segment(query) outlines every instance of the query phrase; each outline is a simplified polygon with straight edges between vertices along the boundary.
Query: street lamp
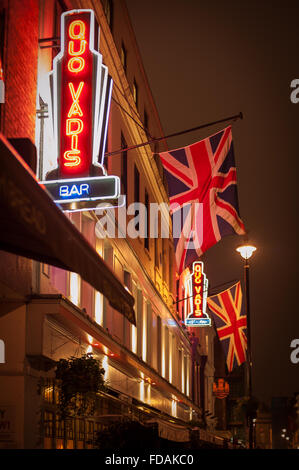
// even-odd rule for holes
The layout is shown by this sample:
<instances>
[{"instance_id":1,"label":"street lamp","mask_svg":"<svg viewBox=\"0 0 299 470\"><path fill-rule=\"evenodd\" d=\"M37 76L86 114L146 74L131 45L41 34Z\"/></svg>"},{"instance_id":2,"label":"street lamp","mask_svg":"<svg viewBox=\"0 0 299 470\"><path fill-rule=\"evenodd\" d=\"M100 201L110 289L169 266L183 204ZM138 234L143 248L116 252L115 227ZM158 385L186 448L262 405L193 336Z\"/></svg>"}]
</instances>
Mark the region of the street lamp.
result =
<instances>
[{"instance_id":1,"label":"street lamp","mask_svg":"<svg viewBox=\"0 0 299 470\"><path fill-rule=\"evenodd\" d=\"M243 245L236 248L236 252L237 250L245 260L248 260L256 250L256 247L252 245Z\"/></svg>"},{"instance_id":2,"label":"street lamp","mask_svg":"<svg viewBox=\"0 0 299 470\"><path fill-rule=\"evenodd\" d=\"M249 282L249 260L254 252L256 251L256 247L247 243L235 249L237 250L245 261L244 266L245 295L246 304L247 328L247 357L248 379L248 388L249 402L251 407L252 395L252 368L251 345L251 335L250 308ZM252 417L253 416L249 415L249 448L252 449L253 447L253 422Z\"/></svg>"}]
</instances>

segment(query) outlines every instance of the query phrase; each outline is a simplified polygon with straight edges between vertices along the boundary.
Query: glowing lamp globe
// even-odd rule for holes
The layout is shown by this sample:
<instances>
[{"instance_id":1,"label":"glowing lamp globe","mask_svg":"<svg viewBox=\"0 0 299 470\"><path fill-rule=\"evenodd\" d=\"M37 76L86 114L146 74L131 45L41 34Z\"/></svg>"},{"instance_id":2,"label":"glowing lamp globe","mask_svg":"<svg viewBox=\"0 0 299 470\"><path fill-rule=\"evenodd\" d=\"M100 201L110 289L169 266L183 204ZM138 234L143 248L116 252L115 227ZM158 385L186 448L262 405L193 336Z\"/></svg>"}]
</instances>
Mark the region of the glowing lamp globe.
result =
<instances>
[{"instance_id":1,"label":"glowing lamp globe","mask_svg":"<svg viewBox=\"0 0 299 470\"><path fill-rule=\"evenodd\" d=\"M255 247L251 245L243 245L237 248L236 247L236 251L238 251L245 260L249 259L252 255L255 250L256 252L256 247Z\"/></svg>"}]
</instances>

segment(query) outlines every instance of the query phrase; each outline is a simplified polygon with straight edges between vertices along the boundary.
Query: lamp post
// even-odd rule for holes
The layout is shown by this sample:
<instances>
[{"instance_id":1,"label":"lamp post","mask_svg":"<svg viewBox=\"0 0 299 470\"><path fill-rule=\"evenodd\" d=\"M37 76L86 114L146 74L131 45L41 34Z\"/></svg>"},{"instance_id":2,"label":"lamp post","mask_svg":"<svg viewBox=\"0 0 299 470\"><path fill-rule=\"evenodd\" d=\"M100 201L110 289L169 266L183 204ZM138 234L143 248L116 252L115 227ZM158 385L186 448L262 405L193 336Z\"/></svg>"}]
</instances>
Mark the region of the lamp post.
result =
<instances>
[{"instance_id":1,"label":"lamp post","mask_svg":"<svg viewBox=\"0 0 299 470\"><path fill-rule=\"evenodd\" d=\"M245 244L236 249L240 254L245 261L244 266L245 295L245 299L247 322L247 354L248 384L248 388L249 402L251 407L252 395L252 367L251 344L251 331L250 308L249 281L249 260L253 253L257 249L253 245ZM250 409L249 420L249 449L253 449L253 421Z\"/></svg>"}]
</instances>

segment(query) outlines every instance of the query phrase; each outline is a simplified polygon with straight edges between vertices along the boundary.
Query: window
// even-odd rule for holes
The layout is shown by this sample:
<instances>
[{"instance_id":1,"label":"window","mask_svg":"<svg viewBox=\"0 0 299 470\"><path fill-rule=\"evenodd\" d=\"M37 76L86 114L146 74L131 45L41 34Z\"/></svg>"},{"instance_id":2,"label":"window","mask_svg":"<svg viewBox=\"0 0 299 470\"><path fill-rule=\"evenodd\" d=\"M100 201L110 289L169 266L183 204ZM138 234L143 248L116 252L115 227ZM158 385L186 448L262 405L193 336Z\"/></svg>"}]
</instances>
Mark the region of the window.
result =
<instances>
[{"instance_id":1,"label":"window","mask_svg":"<svg viewBox=\"0 0 299 470\"><path fill-rule=\"evenodd\" d=\"M140 202L140 174L138 170L136 165L134 165L134 203L136 203ZM139 223L140 222L136 223L136 231L139 231Z\"/></svg>"},{"instance_id":2,"label":"window","mask_svg":"<svg viewBox=\"0 0 299 470\"><path fill-rule=\"evenodd\" d=\"M103 0L103 4L105 16L106 16L107 22L109 26L111 31L112 31L113 21L113 1L111 0Z\"/></svg>"},{"instance_id":3,"label":"window","mask_svg":"<svg viewBox=\"0 0 299 470\"><path fill-rule=\"evenodd\" d=\"M140 200L140 174L136 165L134 165L134 202L139 202Z\"/></svg>"},{"instance_id":4,"label":"window","mask_svg":"<svg viewBox=\"0 0 299 470\"><path fill-rule=\"evenodd\" d=\"M173 249L171 243L169 246L169 274L168 272L169 280L168 278L169 284L169 290L172 294L173 288Z\"/></svg>"},{"instance_id":5,"label":"window","mask_svg":"<svg viewBox=\"0 0 299 470\"><path fill-rule=\"evenodd\" d=\"M164 238L162 238L162 273L163 281L166 282L167 282L167 269L166 269L168 265L168 240Z\"/></svg>"},{"instance_id":6,"label":"window","mask_svg":"<svg viewBox=\"0 0 299 470\"><path fill-rule=\"evenodd\" d=\"M156 237L154 238L155 254L155 265L158 269L159 265L158 250L158 238Z\"/></svg>"},{"instance_id":7,"label":"window","mask_svg":"<svg viewBox=\"0 0 299 470\"><path fill-rule=\"evenodd\" d=\"M146 218L146 223L145 232L144 245L147 250L149 250L149 243L150 225L150 211L149 196L147 191L145 189L145 200Z\"/></svg>"},{"instance_id":8,"label":"window","mask_svg":"<svg viewBox=\"0 0 299 470\"><path fill-rule=\"evenodd\" d=\"M159 240L160 236L161 218L161 214L162 213L158 212L158 218L157 216L155 222L158 226L155 227L155 265L158 269L160 266L160 254L159 252L160 248L160 244Z\"/></svg>"},{"instance_id":9,"label":"window","mask_svg":"<svg viewBox=\"0 0 299 470\"><path fill-rule=\"evenodd\" d=\"M143 323L143 295L142 290L141 290L137 288L137 316L136 320L137 326L137 355L141 357L142 357L142 353L143 347L142 349L143 341L143 327L142 329Z\"/></svg>"},{"instance_id":10,"label":"window","mask_svg":"<svg viewBox=\"0 0 299 470\"><path fill-rule=\"evenodd\" d=\"M123 151L121 155L121 182L122 194L126 195L126 206L127 204L128 195L127 192L127 151ZM126 149L127 147L127 143L122 133L121 134L121 148Z\"/></svg>"},{"instance_id":11,"label":"window","mask_svg":"<svg viewBox=\"0 0 299 470\"><path fill-rule=\"evenodd\" d=\"M176 307L178 314L180 311L180 304L179 299L180 301L180 280L179 277L176 281Z\"/></svg>"},{"instance_id":12,"label":"window","mask_svg":"<svg viewBox=\"0 0 299 470\"><path fill-rule=\"evenodd\" d=\"M85 424L83 419L78 419L77 422L77 434L78 440L84 440L85 434Z\"/></svg>"},{"instance_id":13,"label":"window","mask_svg":"<svg viewBox=\"0 0 299 470\"><path fill-rule=\"evenodd\" d=\"M164 369L164 373L163 375L168 381L169 377L169 331L168 327L165 327L164 332L164 363L163 367Z\"/></svg>"},{"instance_id":14,"label":"window","mask_svg":"<svg viewBox=\"0 0 299 470\"><path fill-rule=\"evenodd\" d=\"M180 379L180 388L183 393L183 378L182 355L182 351L183 350L179 349L178 367L178 376Z\"/></svg>"},{"instance_id":15,"label":"window","mask_svg":"<svg viewBox=\"0 0 299 470\"><path fill-rule=\"evenodd\" d=\"M127 68L127 52L123 43L122 42L121 47L120 56L121 62L125 72L126 72Z\"/></svg>"},{"instance_id":16,"label":"window","mask_svg":"<svg viewBox=\"0 0 299 470\"><path fill-rule=\"evenodd\" d=\"M189 356L185 356L184 368L185 370L185 393L188 397L190 392L189 373L189 366L190 362L189 360Z\"/></svg>"},{"instance_id":17,"label":"window","mask_svg":"<svg viewBox=\"0 0 299 470\"><path fill-rule=\"evenodd\" d=\"M152 345L153 341L152 322L152 308L151 304L148 300L146 303L146 313L147 333L146 331L147 336L146 347L147 349L146 356L148 364L152 365Z\"/></svg>"},{"instance_id":18,"label":"window","mask_svg":"<svg viewBox=\"0 0 299 470\"><path fill-rule=\"evenodd\" d=\"M141 353L143 361L144 361L150 360L150 358L147 354L148 351L147 344L149 340L148 331L148 312L147 303L145 300L143 303L142 322L142 324L141 329L142 327L142 332L141 337L142 335Z\"/></svg>"},{"instance_id":19,"label":"window","mask_svg":"<svg viewBox=\"0 0 299 470\"><path fill-rule=\"evenodd\" d=\"M124 283L125 287L127 287L131 292L132 290L132 278L131 273L125 270L124 271Z\"/></svg>"},{"instance_id":20,"label":"window","mask_svg":"<svg viewBox=\"0 0 299 470\"><path fill-rule=\"evenodd\" d=\"M169 333L169 382L172 383L173 381L173 351L174 337L172 333L170 331Z\"/></svg>"},{"instance_id":21,"label":"window","mask_svg":"<svg viewBox=\"0 0 299 470\"><path fill-rule=\"evenodd\" d=\"M100 295L99 300L99 314L98 319L100 323L103 328L108 328L108 323L110 312L110 305L107 299L101 294L98 295ZM113 269L113 248L106 238L104 241L103 258L110 268Z\"/></svg>"},{"instance_id":22,"label":"window","mask_svg":"<svg viewBox=\"0 0 299 470\"><path fill-rule=\"evenodd\" d=\"M59 42L59 38L61 37L60 27L61 21L61 16L63 12L67 10L67 9L64 4L60 0L56 0L54 4L54 13L53 34L53 38L55 38L52 49L52 61L59 52L60 50Z\"/></svg>"},{"instance_id":23,"label":"window","mask_svg":"<svg viewBox=\"0 0 299 470\"><path fill-rule=\"evenodd\" d=\"M131 348L132 352L136 354L137 352L137 326L134 326L132 323L131 325ZM135 282L133 280L132 287L132 292L134 299L134 308L136 320L138 321L138 317L137 298L137 287Z\"/></svg>"},{"instance_id":24,"label":"window","mask_svg":"<svg viewBox=\"0 0 299 470\"><path fill-rule=\"evenodd\" d=\"M98 324L102 326L103 324L103 296L100 292L96 291L94 291L95 297L94 310L94 314L95 320Z\"/></svg>"},{"instance_id":25,"label":"window","mask_svg":"<svg viewBox=\"0 0 299 470\"><path fill-rule=\"evenodd\" d=\"M144 127L147 137L150 138L149 128L148 115L145 109L144 111Z\"/></svg>"},{"instance_id":26,"label":"window","mask_svg":"<svg viewBox=\"0 0 299 470\"><path fill-rule=\"evenodd\" d=\"M54 404L55 400L54 385L54 383L52 379L46 378L45 380L44 378L43 393L43 400L48 403L53 404Z\"/></svg>"},{"instance_id":27,"label":"window","mask_svg":"<svg viewBox=\"0 0 299 470\"><path fill-rule=\"evenodd\" d=\"M123 344L128 348L130 348L130 324L128 320L123 316L122 328ZM123 271L123 275L124 285L126 289L128 289L132 294L132 276L130 272L125 269Z\"/></svg>"},{"instance_id":28,"label":"window","mask_svg":"<svg viewBox=\"0 0 299 470\"><path fill-rule=\"evenodd\" d=\"M133 85L133 98L136 105L137 108L138 106L138 87L135 79L134 78Z\"/></svg>"},{"instance_id":29,"label":"window","mask_svg":"<svg viewBox=\"0 0 299 470\"><path fill-rule=\"evenodd\" d=\"M52 438L53 436L53 419L54 417L53 412L44 411L44 436L47 437Z\"/></svg>"},{"instance_id":30,"label":"window","mask_svg":"<svg viewBox=\"0 0 299 470\"><path fill-rule=\"evenodd\" d=\"M89 440L93 440L94 428L94 422L92 421L87 421L87 439Z\"/></svg>"},{"instance_id":31,"label":"window","mask_svg":"<svg viewBox=\"0 0 299 470\"><path fill-rule=\"evenodd\" d=\"M45 276L49 278L50 276L50 266L48 264L42 263L42 272Z\"/></svg>"},{"instance_id":32,"label":"window","mask_svg":"<svg viewBox=\"0 0 299 470\"><path fill-rule=\"evenodd\" d=\"M69 282L69 295L71 302L78 306L79 306L80 302L81 294L81 279L79 275L76 273L72 272L70 273Z\"/></svg>"},{"instance_id":33,"label":"window","mask_svg":"<svg viewBox=\"0 0 299 470\"><path fill-rule=\"evenodd\" d=\"M157 362L158 366L157 368L159 373L161 373L161 367L162 351L161 347L162 337L162 328L161 317L157 316Z\"/></svg>"},{"instance_id":34,"label":"window","mask_svg":"<svg viewBox=\"0 0 299 470\"><path fill-rule=\"evenodd\" d=\"M65 423L64 420L61 420L59 415L57 413L56 418L56 438L59 439L63 439L64 437L64 427Z\"/></svg>"},{"instance_id":35,"label":"window","mask_svg":"<svg viewBox=\"0 0 299 470\"><path fill-rule=\"evenodd\" d=\"M73 419L66 421L66 431L67 439L73 440L74 438L74 429L75 423Z\"/></svg>"}]
</instances>

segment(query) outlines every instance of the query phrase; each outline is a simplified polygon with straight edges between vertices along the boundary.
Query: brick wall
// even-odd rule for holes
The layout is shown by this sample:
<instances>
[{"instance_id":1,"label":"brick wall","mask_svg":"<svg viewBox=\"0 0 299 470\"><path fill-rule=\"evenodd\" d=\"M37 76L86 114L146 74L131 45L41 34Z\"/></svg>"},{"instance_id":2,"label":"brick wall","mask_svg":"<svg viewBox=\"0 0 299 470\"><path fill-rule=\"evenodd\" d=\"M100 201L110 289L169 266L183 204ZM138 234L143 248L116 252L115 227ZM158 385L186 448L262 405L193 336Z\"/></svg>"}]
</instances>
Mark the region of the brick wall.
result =
<instances>
[{"instance_id":1,"label":"brick wall","mask_svg":"<svg viewBox=\"0 0 299 470\"><path fill-rule=\"evenodd\" d=\"M4 67L6 91L6 95L2 118L3 119L2 132L8 137L29 137L34 143L35 137L35 121L36 99L37 71L38 43L38 0L9 0L6 4L6 27L4 57Z\"/></svg>"},{"instance_id":2,"label":"brick wall","mask_svg":"<svg viewBox=\"0 0 299 470\"><path fill-rule=\"evenodd\" d=\"M34 144L35 138L35 121L38 49L38 0L0 0L0 9L5 8L5 30L3 60L5 87L5 103L1 105L1 130L7 138L28 137ZM31 280L32 261L28 259L0 251L0 292L7 295L5 286L21 295L29 295L31 290Z\"/></svg>"}]
</instances>

